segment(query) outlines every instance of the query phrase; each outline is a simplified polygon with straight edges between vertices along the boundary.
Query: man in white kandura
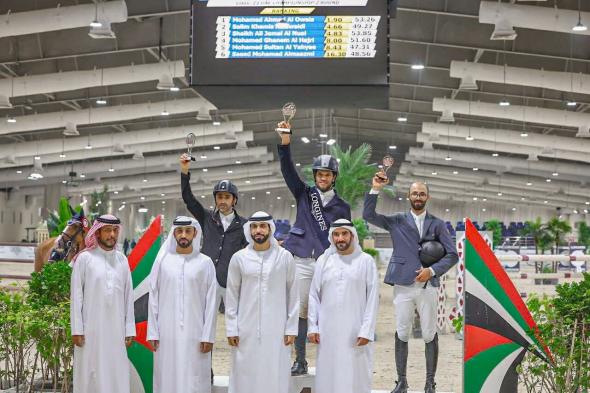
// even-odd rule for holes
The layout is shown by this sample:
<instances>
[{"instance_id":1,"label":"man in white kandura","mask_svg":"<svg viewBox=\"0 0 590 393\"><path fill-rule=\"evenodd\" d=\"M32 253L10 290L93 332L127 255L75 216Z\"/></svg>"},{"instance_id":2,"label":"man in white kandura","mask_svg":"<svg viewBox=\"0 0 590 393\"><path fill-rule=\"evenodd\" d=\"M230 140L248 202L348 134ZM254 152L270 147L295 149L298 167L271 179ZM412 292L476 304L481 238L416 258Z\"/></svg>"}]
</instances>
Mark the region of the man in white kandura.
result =
<instances>
[{"instance_id":1,"label":"man in white kandura","mask_svg":"<svg viewBox=\"0 0 590 393\"><path fill-rule=\"evenodd\" d=\"M155 349L153 383L154 393L211 393L210 371L211 367L211 352L215 337L216 315L216 278L215 267L211 259L200 252L201 227L197 220L188 217L180 216L175 219L167 240L160 249L150 275L150 284L147 338Z\"/></svg>"},{"instance_id":2,"label":"man in white kandura","mask_svg":"<svg viewBox=\"0 0 590 393\"><path fill-rule=\"evenodd\" d=\"M292 254L280 247L273 236L275 225L271 216L264 212L257 212L251 216L244 226L244 234L249 244L246 248L235 253L231 259L228 274L225 316L228 341L232 349L232 365L228 393L287 393L289 388L290 374L290 346L294 341L298 331L299 297L297 282L295 278L295 264Z\"/></svg>"},{"instance_id":3,"label":"man in white kandura","mask_svg":"<svg viewBox=\"0 0 590 393\"><path fill-rule=\"evenodd\" d=\"M360 246L356 230L350 220L338 219L331 224L329 235L330 246L318 260L311 285L308 316L309 328L308 338L311 343L319 344L316 364L315 393L371 393L373 345L379 298L378 272L373 257L363 252Z\"/></svg>"},{"instance_id":4,"label":"man in white kandura","mask_svg":"<svg viewBox=\"0 0 590 393\"><path fill-rule=\"evenodd\" d=\"M132 280L127 258L115 248L121 227L119 218L111 215L102 215L96 219L85 240L86 248L74 258L71 280L71 329L74 348L73 393L130 393L130 374L126 346L130 346L135 333L134 302Z\"/></svg>"}]
</instances>

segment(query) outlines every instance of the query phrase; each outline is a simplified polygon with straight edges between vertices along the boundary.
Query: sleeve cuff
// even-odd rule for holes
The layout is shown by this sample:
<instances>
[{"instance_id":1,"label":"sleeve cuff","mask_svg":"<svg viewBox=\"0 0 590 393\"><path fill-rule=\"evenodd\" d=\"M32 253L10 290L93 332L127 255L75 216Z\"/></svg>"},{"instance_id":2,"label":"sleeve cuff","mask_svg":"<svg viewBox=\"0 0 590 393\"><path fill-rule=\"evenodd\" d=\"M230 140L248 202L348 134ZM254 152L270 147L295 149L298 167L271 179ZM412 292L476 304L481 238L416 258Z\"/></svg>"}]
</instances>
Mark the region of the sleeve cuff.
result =
<instances>
[{"instance_id":1,"label":"sleeve cuff","mask_svg":"<svg viewBox=\"0 0 590 393\"><path fill-rule=\"evenodd\" d=\"M429 267L429 269L431 272L432 273L432 277L436 277L436 271L431 267Z\"/></svg>"},{"instance_id":2,"label":"sleeve cuff","mask_svg":"<svg viewBox=\"0 0 590 393\"><path fill-rule=\"evenodd\" d=\"M381 192L377 190L372 189L369 191L369 195L377 195Z\"/></svg>"}]
</instances>

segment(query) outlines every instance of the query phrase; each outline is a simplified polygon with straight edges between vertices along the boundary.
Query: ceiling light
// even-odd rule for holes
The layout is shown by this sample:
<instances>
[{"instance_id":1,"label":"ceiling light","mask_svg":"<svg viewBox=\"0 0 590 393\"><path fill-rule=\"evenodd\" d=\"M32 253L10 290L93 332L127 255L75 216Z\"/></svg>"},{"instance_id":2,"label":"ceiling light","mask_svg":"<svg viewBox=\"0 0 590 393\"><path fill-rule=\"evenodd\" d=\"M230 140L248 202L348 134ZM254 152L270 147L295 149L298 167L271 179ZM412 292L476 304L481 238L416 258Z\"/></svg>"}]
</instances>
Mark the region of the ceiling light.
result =
<instances>
[{"instance_id":1,"label":"ceiling light","mask_svg":"<svg viewBox=\"0 0 590 393\"><path fill-rule=\"evenodd\" d=\"M268 195L272 193L270 191L266 191L267 196Z\"/></svg>"},{"instance_id":2,"label":"ceiling light","mask_svg":"<svg viewBox=\"0 0 590 393\"><path fill-rule=\"evenodd\" d=\"M574 107L577 106L577 102L575 101L567 101L566 105L570 107Z\"/></svg>"},{"instance_id":3,"label":"ceiling light","mask_svg":"<svg viewBox=\"0 0 590 393\"><path fill-rule=\"evenodd\" d=\"M139 209L138 207L138 212L141 213L147 213L148 211L148 210L144 205L140 205Z\"/></svg>"},{"instance_id":4,"label":"ceiling light","mask_svg":"<svg viewBox=\"0 0 590 393\"><path fill-rule=\"evenodd\" d=\"M436 171L433 171L431 174L435 176L438 174Z\"/></svg>"},{"instance_id":5,"label":"ceiling light","mask_svg":"<svg viewBox=\"0 0 590 393\"><path fill-rule=\"evenodd\" d=\"M459 172L455 170L456 171L451 172L455 175L459 174Z\"/></svg>"},{"instance_id":6,"label":"ceiling light","mask_svg":"<svg viewBox=\"0 0 590 393\"><path fill-rule=\"evenodd\" d=\"M485 198L481 199L485 202L487 202L487 198Z\"/></svg>"},{"instance_id":7,"label":"ceiling light","mask_svg":"<svg viewBox=\"0 0 590 393\"><path fill-rule=\"evenodd\" d=\"M169 116L170 114L165 108L161 113L162 116Z\"/></svg>"},{"instance_id":8,"label":"ceiling light","mask_svg":"<svg viewBox=\"0 0 590 393\"><path fill-rule=\"evenodd\" d=\"M236 164L241 164L241 161L240 160L236 160L235 163Z\"/></svg>"},{"instance_id":9,"label":"ceiling light","mask_svg":"<svg viewBox=\"0 0 590 393\"><path fill-rule=\"evenodd\" d=\"M559 174L558 172L554 172L553 171L552 176L556 177L560 175Z\"/></svg>"},{"instance_id":10,"label":"ceiling light","mask_svg":"<svg viewBox=\"0 0 590 393\"><path fill-rule=\"evenodd\" d=\"M165 193L161 193L161 197L164 197L165 195Z\"/></svg>"},{"instance_id":11,"label":"ceiling light","mask_svg":"<svg viewBox=\"0 0 590 393\"><path fill-rule=\"evenodd\" d=\"M580 15L578 22L575 26L572 27L572 30L576 32L582 32L587 31L588 28L581 22L581 17Z\"/></svg>"},{"instance_id":12,"label":"ceiling light","mask_svg":"<svg viewBox=\"0 0 590 393\"><path fill-rule=\"evenodd\" d=\"M117 195L119 194L119 191L114 191L114 194Z\"/></svg>"},{"instance_id":13,"label":"ceiling light","mask_svg":"<svg viewBox=\"0 0 590 393\"><path fill-rule=\"evenodd\" d=\"M527 186L532 186L533 184L533 183L529 181L529 182L526 183Z\"/></svg>"},{"instance_id":14,"label":"ceiling light","mask_svg":"<svg viewBox=\"0 0 590 393\"><path fill-rule=\"evenodd\" d=\"M18 174L22 174L22 170L16 170L17 175Z\"/></svg>"},{"instance_id":15,"label":"ceiling light","mask_svg":"<svg viewBox=\"0 0 590 393\"><path fill-rule=\"evenodd\" d=\"M505 107L510 106L510 102L505 98L503 98L499 103L498 102L499 106L501 106Z\"/></svg>"},{"instance_id":16,"label":"ceiling light","mask_svg":"<svg viewBox=\"0 0 590 393\"><path fill-rule=\"evenodd\" d=\"M583 212L586 214L588 214L588 209L584 209Z\"/></svg>"},{"instance_id":17,"label":"ceiling light","mask_svg":"<svg viewBox=\"0 0 590 393\"><path fill-rule=\"evenodd\" d=\"M318 136L321 138L327 138L328 136L328 135L324 133L320 133Z\"/></svg>"},{"instance_id":18,"label":"ceiling light","mask_svg":"<svg viewBox=\"0 0 590 393\"><path fill-rule=\"evenodd\" d=\"M233 172L233 170L227 170L228 175L229 174L232 174Z\"/></svg>"},{"instance_id":19,"label":"ceiling light","mask_svg":"<svg viewBox=\"0 0 590 393\"><path fill-rule=\"evenodd\" d=\"M521 137L528 137L528 133L526 131L522 131L520 134Z\"/></svg>"},{"instance_id":20,"label":"ceiling light","mask_svg":"<svg viewBox=\"0 0 590 393\"><path fill-rule=\"evenodd\" d=\"M578 214L578 210L577 209L573 209L573 214Z\"/></svg>"},{"instance_id":21,"label":"ceiling light","mask_svg":"<svg viewBox=\"0 0 590 393\"><path fill-rule=\"evenodd\" d=\"M450 210L451 209L447 208L446 207L445 212L449 212Z\"/></svg>"},{"instance_id":22,"label":"ceiling light","mask_svg":"<svg viewBox=\"0 0 590 393\"><path fill-rule=\"evenodd\" d=\"M106 105L107 103L107 101L103 98L99 98L96 100L96 104L101 105Z\"/></svg>"},{"instance_id":23,"label":"ceiling light","mask_svg":"<svg viewBox=\"0 0 590 393\"><path fill-rule=\"evenodd\" d=\"M294 208L297 206L293 204L292 203L291 207Z\"/></svg>"},{"instance_id":24,"label":"ceiling light","mask_svg":"<svg viewBox=\"0 0 590 393\"><path fill-rule=\"evenodd\" d=\"M473 201L477 201L478 199L478 197L473 197L473 199L472 197Z\"/></svg>"},{"instance_id":25,"label":"ceiling light","mask_svg":"<svg viewBox=\"0 0 590 393\"><path fill-rule=\"evenodd\" d=\"M166 201L161 201L162 204L166 204Z\"/></svg>"},{"instance_id":26,"label":"ceiling light","mask_svg":"<svg viewBox=\"0 0 590 393\"><path fill-rule=\"evenodd\" d=\"M492 157L497 157L500 155L496 152L494 152L493 154L492 152Z\"/></svg>"},{"instance_id":27,"label":"ceiling light","mask_svg":"<svg viewBox=\"0 0 590 393\"><path fill-rule=\"evenodd\" d=\"M85 178L86 176L86 175L82 173L78 176L81 178Z\"/></svg>"},{"instance_id":28,"label":"ceiling light","mask_svg":"<svg viewBox=\"0 0 590 393\"><path fill-rule=\"evenodd\" d=\"M145 200L145 196L141 196L140 198L141 200Z\"/></svg>"},{"instance_id":29,"label":"ceiling light","mask_svg":"<svg viewBox=\"0 0 590 393\"><path fill-rule=\"evenodd\" d=\"M398 123L399 122L407 122L408 120L407 116L403 115L402 115L397 118Z\"/></svg>"},{"instance_id":30,"label":"ceiling light","mask_svg":"<svg viewBox=\"0 0 590 393\"><path fill-rule=\"evenodd\" d=\"M550 177L549 179L548 177L546 180L547 183L550 183L551 181Z\"/></svg>"},{"instance_id":31,"label":"ceiling light","mask_svg":"<svg viewBox=\"0 0 590 393\"><path fill-rule=\"evenodd\" d=\"M36 180L43 179L44 176L39 172L38 172L34 169L31 173L28 178L30 180Z\"/></svg>"},{"instance_id":32,"label":"ceiling light","mask_svg":"<svg viewBox=\"0 0 590 393\"><path fill-rule=\"evenodd\" d=\"M300 167L302 165L300 163L296 163L295 165L296 167Z\"/></svg>"},{"instance_id":33,"label":"ceiling light","mask_svg":"<svg viewBox=\"0 0 590 393\"><path fill-rule=\"evenodd\" d=\"M414 64L410 67L414 70L422 70L426 67L422 64Z\"/></svg>"},{"instance_id":34,"label":"ceiling light","mask_svg":"<svg viewBox=\"0 0 590 393\"><path fill-rule=\"evenodd\" d=\"M118 211L120 211L124 209L125 207L125 205L121 205L118 209Z\"/></svg>"},{"instance_id":35,"label":"ceiling light","mask_svg":"<svg viewBox=\"0 0 590 393\"><path fill-rule=\"evenodd\" d=\"M147 183L148 181L148 179L147 178L143 178L142 182Z\"/></svg>"},{"instance_id":36,"label":"ceiling light","mask_svg":"<svg viewBox=\"0 0 590 393\"><path fill-rule=\"evenodd\" d=\"M112 173L116 171L115 170L113 167L110 167L108 170L108 172Z\"/></svg>"},{"instance_id":37,"label":"ceiling light","mask_svg":"<svg viewBox=\"0 0 590 393\"><path fill-rule=\"evenodd\" d=\"M177 92L181 89L180 88L176 86L171 86L169 90L173 92Z\"/></svg>"},{"instance_id":38,"label":"ceiling light","mask_svg":"<svg viewBox=\"0 0 590 393\"><path fill-rule=\"evenodd\" d=\"M205 198L205 195L203 195L199 196L203 199Z\"/></svg>"},{"instance_id":39,"label":"ceiling light","mask_svg":"<svg viewBox=\"0 0 590 393\"><path fill-rule=\"evenodd\" d=\"M98 28L102 27L102 23L96 19L91 22L90 22L89 26L94 28Z\"/></svg>"},{"instance_id":40,"label":"ceiling light","mask_svg":"<svg viewBox=\"0 0 590 393\"><path fill-rule=\"evenodd\" d=\"M585 203L586 205L590 205L590 201L586 201Z\"/></svg>"},{"instance_id":41,"label":"ceiling light","mask_svg":"<svg viewBox=\"0 0 590 393\"><path fill-rule=\"evenodd\" d=\"M398 200L401 201L404 199L401 197L399 197Z\"/></svg>"},{"instance_id":42,"label":"ceiling light","mask_svg":"<svg viewBox=\"0 0 590 393\"><path fill-rule=\"evenodd\" d=\"M215 150L219 150L222 148L219 146L214 146L213 149Z\"/></svg>"},{"instance_id":43,"label":"ceiling light","mask_svg":"<svg viewBox=\"0 0 590 393\"><path fill-rule=\"evenodd\" d=\"M521 197L521 201L525 201L526 198L525 197Z\"/></svg>"},{"instance_id":44,"label":"ceiling light","mask_svg":"<svg viewBox=\"0 0 590 393\"><path fill-rule=\"evenodd\" d=\"M279 196L277 196L276 199L279 200L282 198Z\"/></svg>"},{"instance_id":45,"label":"ceiling light","mask_svg":"<svg viewBox=\"0 0 590 393\"><path fill-rule=\"evenodd\" d=\"M207 172L209 170L207 168L203 168L202 170L203 172Z\"/></svg>"},{"instance_id":46,"label":"ceiling light","mask_svg":"<svg viewBox=\"0 0 590 393\"><path fill-rule=\"evenodd\" d=\"M513 206L512 211L516 211L517 210L515 206L514 208Z\"/></svg>"},{"instance_id":47,"label":"ceiling light","mask_svg":"<svg viewBox=\"0 0 590 393\"><path fill-rule=\"evenodd\" d=\"M11 116L9 116L6 121L9 123L16 123L16 118L15 118Z\"/></svg>"},{"instance_id":48,"label":"ceiling light","mask_svg":"<svg viewBox=\"0 0 590 393\"><path fill-rule=\"evenodd\" d=\"M334 139L330 139L325 143L328 145L332 145L337 141Z\"/></svg>"},{"instance_id":49,"label":"ceiling light","mask_svg":"<svg viewBox=\"0 0 590 393\"><path fill-rule=\"evenodd\" d=\"M257 198L254 196L252 196L251 199L254 200Z\"/></svg>"},{"instance_id":50,"label":"ceiling light","mask_svg":"<svg viewBox=\"0 0 590 393\"><path fill-rule=\"evenodd\" d=\"M220 126L221 124L221 122L216 120L217 121L213 121L212 124L214 126Z\"/></svg>"},{"instance_id":51,"label":"ceiling light","mask_svg":"<svg viewBox=\"0 0 590 393\"><path fill-rule=\"evenodd\" d=\"M39 156L34 156L34 159L37 160L41 160L41 157Z\"/></svg>"},{"instance_id":52,"label":"ceiling light","mask_svg":"<svg viewBox=\"0 0 590 393\"><path fill-rule=\"evenodd\" d=\"M62 184L67 184L67 180L63 179L65 180L62 180Z\"/></svg>"},{"instance_id":53,"label":"ceiling light","mask_svg":"<svg viewBox=\"0 0 590 393\"><path fill-rule=\"evenodd\" d=\"M246 180L245 182L246 184L250 184L251 182L251 180Z\"/></svg>"},{"instance_id":54,"label":"ceiling light","mask_svg":"<svg viewBox=\"0 0 590 393\"><path fill-rule=\"evenodd\" d=\"M203 154L199 157L202 159L206 159L207 157L207 155Z\"/></svg>"},{"instance_id":55,"label":"ceiling light","mask_svg":"<svg viewBox=\"0 0 590 393\"><path fill-rule=\"evenodd\" d=\"M63 151L59 156L59 158L66 158L66 155Z\"/></svg>"},{"instance_id":56,"label":"ceiling light","mask_svg":"<svg viewBox=\"0 0 590 393\"><path fill-rule=\"evenodd\" d=\"M397 146L395 145L391 145L390 144L389 149L394 150L398 149L397 148Z\"/></svg>"},{"instance_id":57,"label":"ceiling light","mask_svg":"<svg viewBox=\"0 0 590 393\"><path fill-rule=\"evenodd\" d=\"M486 208L482 208L482 212L486 212Z\"/></svg>"},{"instance_id":58,"label":"ceiling light","mask_svg":"<svg viewBox=\"0 0 590 393\"><path fill-rule=\"evenodd\" d=\"M91 144L89 142L85 147L86 150L91 150L93 148Z\"/></svg>"},{"instance_id":59,"label":"ceiling light","mask_svg":"<svg viewBox=\"0 0 590 393\"><path fill-rule=\"evenodd\" d=\"M473 141L474 139L474 137L473 136L469 134L465 139L468 141Z\"/></svg>"},{"instance_id":60,"label":"ceiling light","mask_svg":"<svg viewBox=\"0 0 590 393\"><path fill-rule=\"evenodd\" d=\"M543 203L546 204L549 202L546 200L544 200Z\"/></svg>"},{"instance_id":61,"label":"ceiling light","mask_svg":"<svg viewBox=\"0 0 590 393\"><path fill-rule=\"evenodd\" d=\"M306 137L301 137L301 141L307 144L308 143L311 141Z\"/></svg>"},{"instance_id":62,"label":"ceiling light","mask_svg":"<svg viewBox=\"0 0 590 393\"><path fill-rule=\"evenodd\" d=\"M477 167L473 167L473 171L477 171L480 169Z\"/></svg>"},{"instance_id":63,"label":"ceiling light","mask_svg":"<svg viewBox=\"0 0 590 393\"><path fill-rule=\"evenodd\" d=\"M445 158L445 161L451 161L452 160L452 156L451 158L448 154Z\"/></svg>"},{"instance_id":64,"label":"ceiling light","mask_svg":"<svg viewBox=\"0 0 590 393\"><path fill-rule=\"evenodd\" d=\"M498 192L497 195L501 197L503 194L502 192Z\"/></svg>"}]
</instances>

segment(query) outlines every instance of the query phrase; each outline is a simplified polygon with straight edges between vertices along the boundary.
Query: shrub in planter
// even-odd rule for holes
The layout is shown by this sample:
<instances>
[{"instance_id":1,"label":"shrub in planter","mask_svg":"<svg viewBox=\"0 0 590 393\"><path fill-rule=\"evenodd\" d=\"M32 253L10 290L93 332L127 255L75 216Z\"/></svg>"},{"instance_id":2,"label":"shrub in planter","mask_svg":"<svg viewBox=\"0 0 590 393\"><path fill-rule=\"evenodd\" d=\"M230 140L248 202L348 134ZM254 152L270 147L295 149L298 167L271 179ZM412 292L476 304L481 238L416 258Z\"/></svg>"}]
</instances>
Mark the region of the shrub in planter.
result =
<instances>
[{"instance_id":1,"label":"shrub in planter","mask_svg":"<svg viewBox=\"0 0 590 393\"><path fill-rule=\"evenodd\" d=\"M554 364L544 362L532 354L528 354L520 367L520 377L528 393L576 393L587 392L590 387L590 274L585 274L582 282L565 284L557 286L557 294L556 298L542 297L531 297L528 302L528 306L534 318L538 323L540 336L549 347L554 357Z\"/></svg>"}]
</instances>

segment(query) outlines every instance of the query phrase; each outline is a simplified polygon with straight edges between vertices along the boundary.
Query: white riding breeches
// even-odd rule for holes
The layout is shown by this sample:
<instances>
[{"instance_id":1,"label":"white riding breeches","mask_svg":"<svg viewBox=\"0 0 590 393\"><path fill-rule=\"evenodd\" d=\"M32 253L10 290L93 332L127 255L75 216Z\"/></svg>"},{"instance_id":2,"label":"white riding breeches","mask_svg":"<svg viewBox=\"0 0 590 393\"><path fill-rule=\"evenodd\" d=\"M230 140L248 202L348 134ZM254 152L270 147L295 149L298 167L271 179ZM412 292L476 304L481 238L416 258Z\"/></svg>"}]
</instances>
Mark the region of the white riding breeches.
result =
<instances>
[{"instance_id":1,"label":"white riding breeches","mask_svg":"<svg viewBox=\"0 0 590 393\"><path fill-rule=\"evenodd\" d=\"M423 339L427 343L433 340L435 336L437 327L436 323L437 317L438 294L437 288L430 285L430 282L425 289L423 283L415 283L414 285L408 286L395 285L393 301L395 311L396 325L396 329L399 339L405 342L409 342L415 311L417 309L420 319L420 325Z\"/></svg>"},{"instance_id":2,"label":"white riding breeches","mask_svg":"<svg viewBox=\"0 0 590 393\"><path fill-rule=\"evenodd\" d=\"M310 289L316 264L316 260L312 258L302 258L295 256L294 258L296 265L296 278L299 284L300 306L300 313L299 317L302 318L307 319L308 313L308 302Z\"/></svg>"}]
</instances>

